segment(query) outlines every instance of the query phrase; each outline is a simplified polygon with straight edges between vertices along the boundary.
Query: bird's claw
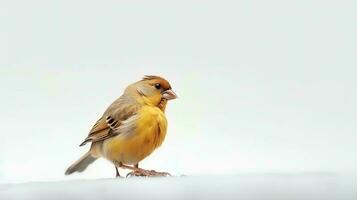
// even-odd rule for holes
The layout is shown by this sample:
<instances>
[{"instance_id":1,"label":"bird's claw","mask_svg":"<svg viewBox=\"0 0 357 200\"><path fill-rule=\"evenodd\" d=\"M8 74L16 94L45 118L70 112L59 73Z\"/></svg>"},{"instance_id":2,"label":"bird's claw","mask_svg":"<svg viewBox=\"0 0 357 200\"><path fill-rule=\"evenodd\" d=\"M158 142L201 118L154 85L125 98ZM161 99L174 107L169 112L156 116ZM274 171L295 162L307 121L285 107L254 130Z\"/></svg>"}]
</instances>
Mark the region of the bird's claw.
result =
<instances>
[{"instance_id":1,"label":"bird's claw","mask_svg":"<svg viewBox=\"0 0 357 200\"><path fill-rule=\"evenodd\" d=\"M157 172L154 170L135 170L133 171L129 173L128 173L126 177L162 177L173 176L170 173L166 172Z\"/></svg>"}]
</instances>

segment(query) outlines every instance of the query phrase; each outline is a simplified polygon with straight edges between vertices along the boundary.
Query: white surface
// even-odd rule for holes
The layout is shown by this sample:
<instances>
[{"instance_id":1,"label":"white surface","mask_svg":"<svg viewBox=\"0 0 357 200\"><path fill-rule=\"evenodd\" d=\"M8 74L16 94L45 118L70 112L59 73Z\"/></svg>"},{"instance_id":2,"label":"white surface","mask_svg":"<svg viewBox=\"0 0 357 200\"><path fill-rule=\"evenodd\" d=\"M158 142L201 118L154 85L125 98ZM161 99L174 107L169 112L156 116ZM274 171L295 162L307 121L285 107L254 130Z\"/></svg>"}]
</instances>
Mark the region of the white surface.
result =
<instances>
[{"instance_id":1,"label":"white surface","mask_svg":"<svg viewBox=\"0 0 357 200\"><path fill-rule=\"evenodd\" d=\"M68 199L66 200L79 199L91 200L124 199L160 199L164 200L173 199L203 199L208 200L212 199L253 200L255 199L274 200L354 200L357 198L356 181L356 176L348 176L333 174L245 174L247 175L224 176L186 177L158 178L105 179L88 181L84 180L57 182L46 182L5 185L0 185L0 199L7 200L35 200L40 199L52 200Z\"/></svg>"},{"instance_id":2,"label":"white surface","mask_svg":"<svg viewBox=\"0 0 357 200\"><path fill-rule=\"evenodd\" d=\"M168 171L174 174L216 174L256 172L355 171L357 167L357 91L357 58L357 1L303 0L290 1L282 0L221 0L93 0L0 0L0 182L5 183L112 177L115 172L112 165L102 159L94 163L84 173L65 178L63 174L66 168L86 151L88 147L78 148L91 127L110 103L121 94L125 86L147 74L162 75L171 81L173 88L180 98L167 106L168 134L163 146L140 164L144 168Z\"/></svg>"}]
</instances>

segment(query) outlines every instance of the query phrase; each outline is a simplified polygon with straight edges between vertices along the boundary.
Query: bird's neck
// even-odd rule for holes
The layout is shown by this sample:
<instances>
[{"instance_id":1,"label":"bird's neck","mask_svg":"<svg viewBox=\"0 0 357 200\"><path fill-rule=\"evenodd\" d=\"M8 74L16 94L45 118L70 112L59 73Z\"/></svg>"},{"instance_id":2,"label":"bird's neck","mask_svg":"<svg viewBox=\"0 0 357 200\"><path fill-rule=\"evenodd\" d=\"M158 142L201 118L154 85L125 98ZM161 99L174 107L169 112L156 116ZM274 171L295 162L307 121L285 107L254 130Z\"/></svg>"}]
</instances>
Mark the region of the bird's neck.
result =
<instances>
[{"instance_id":1,"label":"bird's neck","mask_svg":"<svg viewBox=\"0 0 357 200\"><path fill-rule=\"evenodd\" d=\"M166 107L167 103L167 100L163 98L162 98L158 105L157 104L158 109L159 107L161 111L164 112L165 112Z\"/></svg>"}]
</instances>

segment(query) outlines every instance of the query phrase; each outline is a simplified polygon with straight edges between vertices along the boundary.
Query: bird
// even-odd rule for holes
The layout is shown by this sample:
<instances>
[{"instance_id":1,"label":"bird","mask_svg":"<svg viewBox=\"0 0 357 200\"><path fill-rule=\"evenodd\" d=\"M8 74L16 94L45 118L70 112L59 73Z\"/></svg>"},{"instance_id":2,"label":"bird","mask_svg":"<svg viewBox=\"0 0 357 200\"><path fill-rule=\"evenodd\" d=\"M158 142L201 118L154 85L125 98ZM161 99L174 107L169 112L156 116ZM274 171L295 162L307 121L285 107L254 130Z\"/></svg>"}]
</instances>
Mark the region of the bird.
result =
<instances>
[{"instance_id":1,"label":"bird","mask_svg":"<svg viewBox=\"0 0 357 200\"><path fill-rule=\"evenodd\" d=\"M80 145L83 146L90 143L90 150L65 170L65 175L69 175L75 172L82 172L91 164L99 158L105 158L114 164L116 172L116 177L122 177L119 172L118 168L128 169L132 171L126 176L171 176L166 172L158 172L154 170L146 170L139 167L139 163L148 156L162 144L165 138L167 130L167 120L165 114L166 105L169 101L178 98L167 80L159 76L153 75L147 75L142 79L127 86L122 95L111 104L93 126L88 135Z\"/></svg>"}]
</instances>

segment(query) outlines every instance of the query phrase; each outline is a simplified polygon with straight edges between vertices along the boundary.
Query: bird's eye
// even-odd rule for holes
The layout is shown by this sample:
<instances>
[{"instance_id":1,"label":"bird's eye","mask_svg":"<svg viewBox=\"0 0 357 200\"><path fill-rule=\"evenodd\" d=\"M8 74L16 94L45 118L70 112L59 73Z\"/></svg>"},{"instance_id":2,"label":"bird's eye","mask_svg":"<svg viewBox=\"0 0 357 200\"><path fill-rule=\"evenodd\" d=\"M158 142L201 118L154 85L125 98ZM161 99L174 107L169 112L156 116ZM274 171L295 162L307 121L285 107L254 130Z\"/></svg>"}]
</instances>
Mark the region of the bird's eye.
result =
<instances>
[{"instance_id":1,"label":"bird's eye","mask_svg":"<svg viewBox=\"0 0 357 200\"><path fill-rule=\"evenodd\" d=\"M160 89L161 87L162 86L158 83L156 83L155 86L156 89Z\"/></svg>"}]
</instances>

